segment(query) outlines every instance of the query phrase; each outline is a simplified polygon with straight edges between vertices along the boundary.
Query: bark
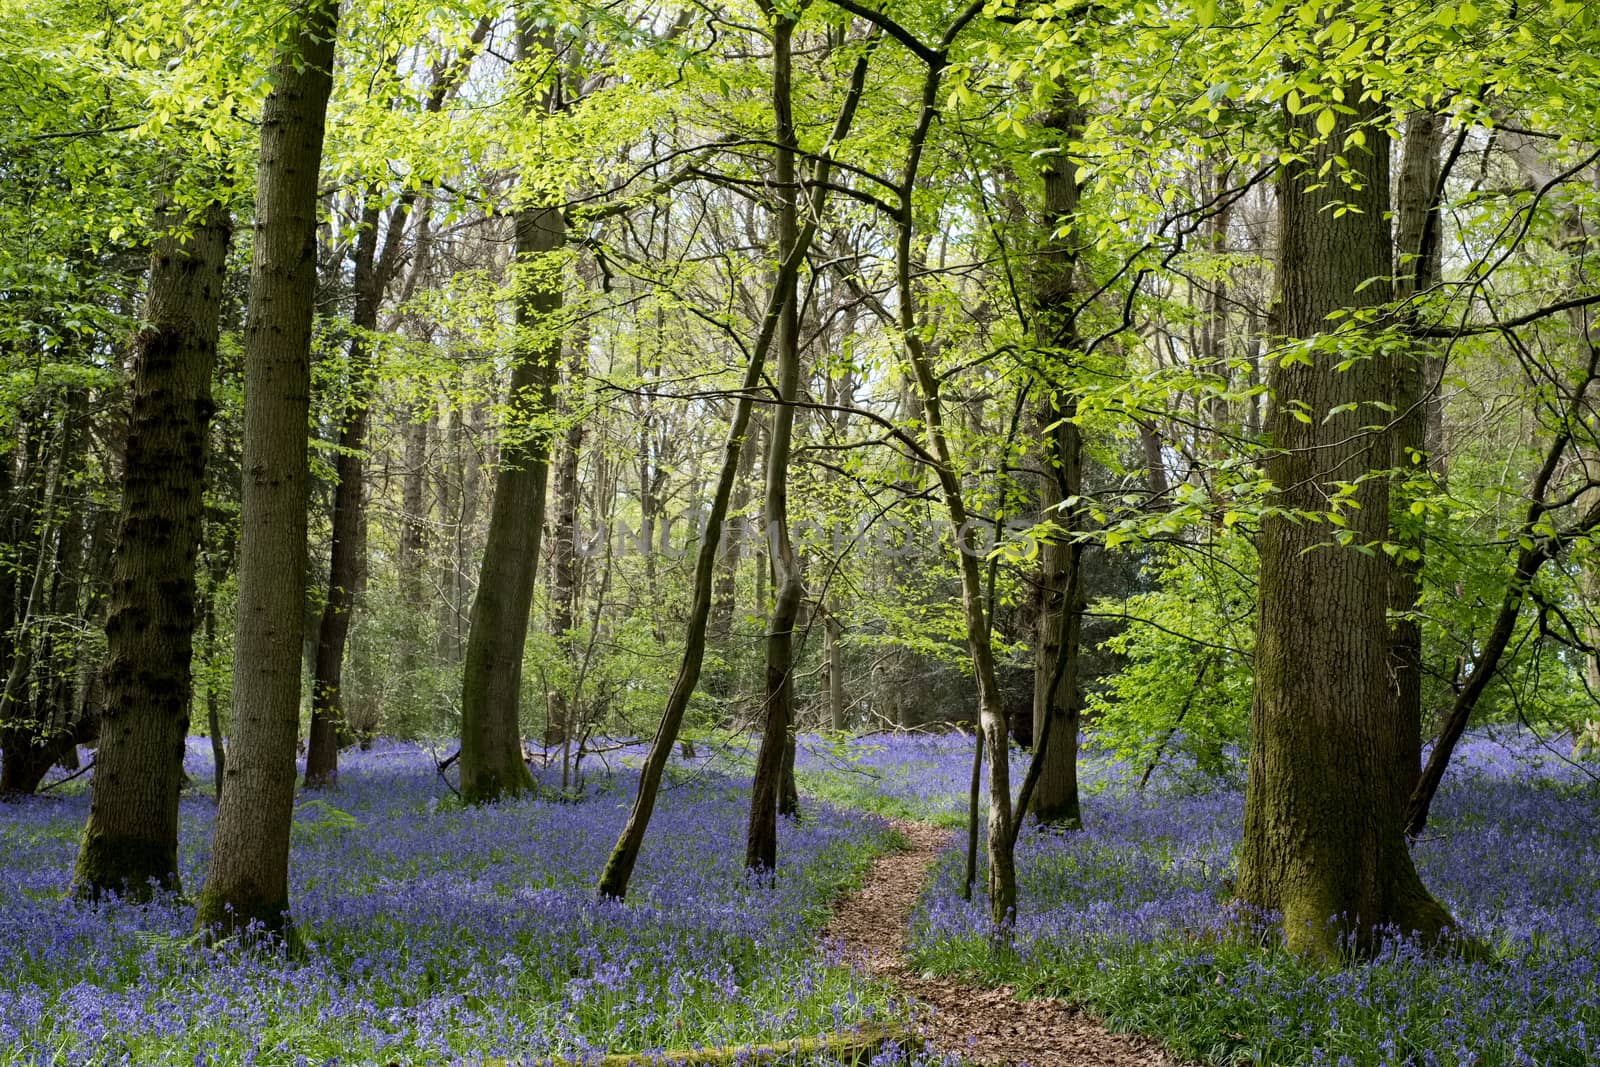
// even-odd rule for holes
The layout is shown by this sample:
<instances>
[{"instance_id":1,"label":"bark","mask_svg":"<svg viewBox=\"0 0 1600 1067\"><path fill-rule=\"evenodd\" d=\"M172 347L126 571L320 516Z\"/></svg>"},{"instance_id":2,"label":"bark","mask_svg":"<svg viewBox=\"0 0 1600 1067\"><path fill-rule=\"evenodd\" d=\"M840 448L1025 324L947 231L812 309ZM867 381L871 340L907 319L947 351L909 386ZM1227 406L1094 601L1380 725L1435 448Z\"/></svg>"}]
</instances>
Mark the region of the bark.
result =
<instances>
[{"instance_id":1,"label":"bark","mask_svg":"<svg viewBox=\"0 0 1600 1067\"><path fill-rule=\"evenodd\" d=\"M470 618L463 674L461 758L461 794L468 803L490 802L533 789L533 780L522 758L520 722L521 674L547 501L547 479L552 436L547 423L552 407L562 337L550 325L562 307L561 272L551 270L545 256L566 244L565 220L559 208L529 204L518 211L515 224L517 263L529 272L518 281L515 312L517 336L508 406L484 552ZM519 21L521 58L529 58L539 43L532 25Z\"/></svg>"},{"instance_id":2,"label":"bark","mask_svg":"<svg viewBox=\"0 0 1600 1067\"><path fill-rule=\"evenodd\" d=\"M555 376L561 347L559 334L550 330L550 320L561 308L560 278L546 274L520 282L516 310L518 338L510 390L508 424L503 437L478 585L470 616L463 679L461 759L461 793L470 804L490 802L529 790L534 786L521 752L520 711L521 674L546 507L551 433L544 423L553 407ZM529 207L519 211L515 225L518 262L531 265L565 244L565 226L559 208Z\"/></svg>"},{"instance_id":3,"label":"bark","mask_svg":"<svg viewBox=\"0 0 1600 1067\"><path fill-rule=\"evenodd\" d=\"M319 623L312 681L312 712L306 756L305 785L310 790L337 785L339 735L345 724L342 696L342 669L360 569L362 544L364 452L371 400L371 339L387 280L378 269L377 250L381 214L376 200L369 198L362 212L354 259L352 332L346 363L346 409L339 436L326 599ZM390 219L390 233L395 235L402 219Z\"/></svg>"},{"instance_id":4,"label":"bark","mask_svg":"<svg viewBox=\"0 0 1600 1067\"><path fill-rule=\"evenodd\" d=\"M760 385L767 356L776 336L783 309L782 293L793 284L816 233L816 220L821 217L832 148L845 138L853 122L866 76L868 55L860 57L853 68L850 83L830 137L812 168L812 193L805 222L795 240L791 254L780 262L759 335L751 350L724 447L706 530L698 548L682 662L642 771L634 805L601 876L597 890L602 897L623 899L652 813L661 778L700 675L712 602L712 589L722 531L749 426L754 392Z\"/></svg>"},{"instance_id":5,"label":"bark","mask_svg":"<svg viewBox=\"0 0 1600 1067\"><path fill-rule=\"evenodd\" d=\"M1081 546L1071 539L1083 524L1079 508L1061 508L1062 502L1082 492L1082 438L1076 422L1076 397L1064 382L1078 343L1073 323L1076 258L1072 234L1079 198L1073 160L1063 153L1043 168L1043 218L1046 235L1039 253L1035 280L1035 336L1045 365L1054 370L1043 384L1046 401L1039 412L1041 438L1045 444L1039 496L1042 514L1058 529L1041 547L1040 602L1034 653L1033 737L1044 738L1049 717L1056 720L1050 730L1051 743L1039 750L1042 761L1032 807L1039 822L1075 828L1082 825L1077 782L1078 703L1076 698L1081 617ZM1042 123L1065 148L1082 124L1082 115L1063 92Z\"/></svg>"},{"instance_id":6,"label":"bark","mask_svg":"<svg viewBox=\"0 0 1600 1067\"><path fill-rule=\"evenodd\" d=\"M152 884L177 891L178 804L193 688L192 668L196 597L196 563L202 532L206 464L223 281L232 221L225 207L207 204L188 238L164 232L153 257L145 327L134 337L122 503L106 628L105 701L88 817L74 873L76 891L92 898L114 891L147 898ZM157 216L163 229L178 221L170 210Z\"/></svg>"},{"instance_id":7,"label":"bark","mask_svg":"<svg viewBox=\"0 0 1600 1067\"><path fill-rule=\"evenodd\" d=\"M1415 494L1407 485L1409 479L1426 472L1427 352L1420 347L1398 354L1393 361L1393 419L1389 463L1397 475L1391 510L1396 517L1391 538L1399 550L1390 558L1389 593L1390 630L1387 656L1393 697L1393 720L1399 735L1397 743L1398 769L1403 795L1409 796L1415 787L1422 760L1422 637L1417 612L1421 590L1424 544L1421 529L1413 529L1406 515ZM1440 115L1420 110L1409 117L1403 143L1394 215L1396 232L1395 299L1406 301L1437 284L1441 265L1436 216L1443 124Z\"/></svg>"},{"instance_id":8,"label":"bark","mask_svg":"<svg viewBox=\"0 0 1600 1067\"><path fill-rule=\"evenodd\" d=\"M315 290L318 180L339 10L331 0L313 0L297 11L296 25L275 65L272 90L264 106L244 353L244 444L232 711L233 741L214 831L210 868L196 907L196 928L226 934L258 923L269 933L287 929L288 857L295 777L305 611L309 359Z\"/></svg>"},{"instance_id":9,"label":"bark","mask_svg":"<svg viewBox=\"0 0 1600 1067\"><path fill-rule=\"evenodd\" d=\"M1239 891L1246 904L1279 915L1289 949L1321 959L1338 955L1348 934L1357 947L1370 947L1385 923L1433 939L1452 921L1421 884L1402 836L1398 746L1387 682L1387 569L1381 553L1328 544L1328 524L1294 521L1277 511L1263 518L1259 539L1258 631ZM1273 449L1265 463L1275 510L1326 512L1340 482L1359 483L1352 505L1339 512L1354 545L1366 548L1386 538L1388 521L1387 481L1370 474L1388 467L1387 436L1364 430L1391 393L1391 370L1348 326L1342 338L1319 337L1334 310L1383 304L1390 295L1389 171L1387 139L1378 134L1381 105L1365 100L1358 82L1345 89L1355 114L1341 115L1327 140L1316 137L1313 113L1283 118L1309 160L1286 167L1280 178L1279 283L1283 331L1291 338L1317 339L1274 366L1268 430ZM1359 123L1368 142L1345 153L1356 174L1351 182L1316 176ZM1361 356L1342 372L1335 365L1352 355Z\"/></svg>"},{"instance_id":10,"label":"bark","mask_svg":"<svg viewBox=\"0 0 1600 1067\"><path fill-rule=\"evenodd\" d=\"M746 843L746 868L753 870L776 870L777 818L783 788L785 756L793 740L793 634L804 594L801 564L791 540L788 516L788 477L800 367L797 272L779 273L784 287L771 297L780 306L776 337L775 400L768 438L764 519L774 575L774 605L766 637L766 693L763 729L754 771ZM774 178L779 198L777 214L777 256L780 263L791 257L798 237L797 194L795 188L795 131L792 114L791 48L795 19L777 14L773 26L773 101L776 144Z\"/></svg>"}]
</instances>

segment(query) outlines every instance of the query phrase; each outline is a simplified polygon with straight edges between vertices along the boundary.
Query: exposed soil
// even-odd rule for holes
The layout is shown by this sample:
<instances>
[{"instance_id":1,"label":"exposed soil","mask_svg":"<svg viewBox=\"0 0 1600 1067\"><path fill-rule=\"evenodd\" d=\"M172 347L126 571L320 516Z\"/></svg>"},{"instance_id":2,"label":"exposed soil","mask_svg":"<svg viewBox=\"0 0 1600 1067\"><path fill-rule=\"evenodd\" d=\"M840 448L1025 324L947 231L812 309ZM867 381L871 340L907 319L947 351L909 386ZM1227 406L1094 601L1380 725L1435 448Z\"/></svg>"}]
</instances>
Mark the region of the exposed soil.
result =
<instances>
[{"instance_id":1,"label":"exposed soil","mask_svg":"<svg viewBox=\"0 0 1600 1067\"><path fill-rule=\"evenodd\" d=\"M1096 1019L1056 999L1017 1000L1012 989L978 987L950 979L924 977L907 967L903 947L909 916L932 864L949 842L949 832L923 823L896 822L911 847L876 859L863 888L841 900L824 935L840 947L846 959L869 973L889 980L898 990L927 1008L915 1018L923 1037L939 1052L954 1054L973 1064L1039 1067L1177 1067L1179 1063L1146 1038L1109 1032Z\"/></svg>"}]
</instances>

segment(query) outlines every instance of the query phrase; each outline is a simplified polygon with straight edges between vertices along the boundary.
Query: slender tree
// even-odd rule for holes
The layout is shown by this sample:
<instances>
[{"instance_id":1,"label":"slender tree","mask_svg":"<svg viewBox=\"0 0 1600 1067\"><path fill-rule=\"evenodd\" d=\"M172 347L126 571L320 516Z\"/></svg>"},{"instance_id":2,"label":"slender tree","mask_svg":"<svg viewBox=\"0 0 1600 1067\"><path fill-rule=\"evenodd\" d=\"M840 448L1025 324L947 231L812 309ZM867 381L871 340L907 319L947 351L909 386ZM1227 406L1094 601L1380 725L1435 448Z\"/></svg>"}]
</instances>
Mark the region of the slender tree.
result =
<instances>
[{"instance_id":1,"label":"slender tree","mask_svg":"<svg viewBox=\"0 0 1600 1067\"><path fill-rule=\"evenodd\" d=\"M776 280L784 287L771 296L779 311L775 344L775 402L768 438L764 516L774 579L774 603L767 634L763 728L754 771L746 841L746 867L755 870L776 869L777 828L786 750L791 741L794 707L794 631L804 593L801 565L790 535L788 513L788 477L800 367L799 320L797 301L798 272L779 272ZM765 10L772 26L773 62L772 98L775 127L774 183L777 190L777 256L780 263L791 257L798 237L798 194L795 185L796 138L792 97L792 49L796 17L769 7Z\"/></svg>"},{"instance_id":2,"label":"slender tree","mask_svg":"<svg viewBox=\"0 0 1600 1067\"><path fill-rule=\"evenodd\" d=\"M288 860L299 716L306 566L307 434L311 329L315 293L318 184L339 6L332 0L309 0L293 8L293 30L275 63L262 118L245 349L244 445L232 710L233 738L214 832L210 868L197 904L196 928L227 932L257 923L270 932L284 929L288 920Z\"/></svg>"},{"instance_id":3,"label":"slender tree","mask_svg":"<svg viewBox=\"0 0 1600 1067\"><path fill-rule=\"evenodd\" d=\"M783 308L782 293L792 285L816 235L832 165L831 152L847 136L854 120L866 77L869 55L863 55L854 65L847 90L828 142L816 157L811 174L811 191L805 223L801 227L789 255L781 261L756 341L752 345L723 450L704 537L698 548L692 582L692 597L681 664L641 773L639 787L628 819L600 877L598 891L602 897L624 898L654 807L660 782L702 668L723 524L726 518L751 418L754 394L760 383L767 357L776 336Z\"/></svg>"}]
</instances>

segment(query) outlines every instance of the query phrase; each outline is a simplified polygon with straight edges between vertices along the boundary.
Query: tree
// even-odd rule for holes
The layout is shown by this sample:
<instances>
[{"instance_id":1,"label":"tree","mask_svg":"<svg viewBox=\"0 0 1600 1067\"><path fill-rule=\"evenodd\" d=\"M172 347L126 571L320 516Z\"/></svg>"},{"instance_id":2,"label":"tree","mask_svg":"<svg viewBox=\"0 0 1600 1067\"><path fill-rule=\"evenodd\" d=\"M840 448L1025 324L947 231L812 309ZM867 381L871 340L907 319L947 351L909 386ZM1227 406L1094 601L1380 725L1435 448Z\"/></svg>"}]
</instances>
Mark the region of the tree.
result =
<instances>
[{"instance_id":1,"label":"tree","mask_svg":"<svg viewBox=\"0 0 1600 1067\"><path fill-rule=\"evenodd\" d=\"M130 354L133 371L123 473L123 495L106 628L105 696L89 815L73 876L77 891L93 898L112 891L147 897L151 884L177 890L178 801L184 775L182 762L192 699L192 663L196 614L196 562L201 536L211 402L211 379L216 358L224 267L232 228L229 209L214 199L189 216L171 202L158 215L145 326L133 337Z\"/></svg>"},{"instance_id":2,"label":"tree","mask_svg":"<svg viewBox=\"0 0 1600 1067\"><path fill-rule=\"evenodd\" d=\"M1381 306L1389 299L1392 245L1387 217L1390 170L1382 104L1356 79L1343 86L1347 109L1284 111L1293 159L1281 171L1278 269L1281 327L1288 340L1271 376L1270 447L1265 470L1273 488L1259 534L1258 628L1239 892L1246 904L1280 914L1286 945L1309 956L1334 957L1345 934L1368 946L1386 924L1435 938L1452 920L1425 889L1412 863L1401 828L1403 793L1387 677L1387 569L1379 548L1387 536L1387 482L1372 472L1388 469L1387 436L1372 427L1389 407L1391 372L1386 351L1374 342L1359 309ZM1353 324L1329 332L1329 318L1352 310ZM1318 517L1326 513L1338 533L1331 544Z\"/></svg>"},{"instance_id":3,"label":"tree","mask_svg":"<svg viewBox=\"0 0 1600 1067\"><path fill-rule=\"evenodd\" d=\"M210 868L197 904L196 925L199 930L229 932L258 924L268 931L282 931L287 924L289 843L296 769L306 568L307 464L311 329L315 288L318 185L339 7L331 0L307 0L292 7L292 31L273 65L272 89L263 107L245 340L245 422L232 711L233 738L214 832Z\"/></svg>"},{"instance_id":4,"label":"tree","mask_svg":"<svg viewBox=\"0 0 1600 1067\"><path fill-rule=\"evenodd\" d=\"M462 688L461 792L469 803L487 803L531 789L534 783L522 757L519 711L522 667L545 515L552 430L547 423L552 410L562 334L553 321L562 304L561 275L552 269L549 254L565 246L566 222L559 206L528 203L518 209L515 220L515 336L507 418L477 590L471 609ZM532 24L519 21L519 58L528 63L552 38L541 39ZM548 90L543 100L547 108L552 97Z\"/></svg>"},{"instance_id":5,"label":"tree","mask_svg":"<svg viewBox=\"0 0 1600 1067\"><path fill-rule=\"evenodd\" d=\"M777 818L782 801L785 753L791 741L794 710L794 631L805 592L801 564L789 530L788 480L800 370L799 310L797 304L798 272L779 272L772 301L779 306L776 338L775 401L768 438L764 516L774 580L774 603L766 638L764 723L754 771L746 845L746 868L774 871L777 853ZM796 147L792 92L792 43L797 19L770 7L765 12L771 22L773 53L773 106L776 144L773 174L779 199L776 217L778 262L791 258L798 235L795 159Z\"/></svg>"},{"instance_id":6,"label":"tree","mask_svg":"<svg viewBox=\"0 0 1600 1067\"><path fill-rule=\"evenodd\" d=\"M1075 828L1081 824L1077 779L1077 739L1079 730L1078 661L1082 605L1081 579L1082 545L1075 537L1083 523L1082 508L1074 502L1082 492L1082 435L1076 422L1077 406L1070 384L1058 380L1070 373L1072 351L1078 347L1074 301L1077 260L1074 231L1080 193L1067 146L1082 124L1081 114L1065 92L1058 90L1041 125L1058 141L1042 172L1045 235L1035 273L1035 332L1046 371L1039 414L1044 469L1040 479L1039 505L1052 533L1040 548L1040 582L1033 694L1033 738L1044 738L1049 718L1049 746L1039 749L1042 766L1031 808L1041 823Z\"/></svg>"},{"instance_id":7,"label":"tree","mask_svg":"<svg viewBox=\"0 0 1600 1067\"><path fill-rule=\"evenodd\" d=\"M703 662L723 525L726 519L751 417L754 397L783 312L782 294L792 287L817 232L832 166L832 154L852 127L867 75L868 54L857 59L828 141L816 155L811 171L809 210L788 256L780 261L758 336L752 345L723 448L705 532L697 552L692 581L692 597L680 667L642 769L634 804L598 882L599 895L621 900L625 895L653 810L663 771L682 726L684 714L698 683Z\"/></svg>"}]
</instances>

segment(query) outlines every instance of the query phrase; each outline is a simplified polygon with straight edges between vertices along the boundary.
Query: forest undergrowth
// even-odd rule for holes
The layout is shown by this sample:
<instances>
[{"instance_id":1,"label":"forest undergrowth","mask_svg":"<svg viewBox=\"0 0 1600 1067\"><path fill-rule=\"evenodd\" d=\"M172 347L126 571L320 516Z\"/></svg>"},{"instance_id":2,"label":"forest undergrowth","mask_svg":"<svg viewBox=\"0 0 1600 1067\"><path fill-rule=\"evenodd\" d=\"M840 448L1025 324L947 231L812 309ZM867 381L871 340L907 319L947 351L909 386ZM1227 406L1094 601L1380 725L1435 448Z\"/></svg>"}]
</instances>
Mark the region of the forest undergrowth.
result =
<instances>
[{"instance_id":1,"label":"forest undergrowth","mask_svg":"<svg viewBox=\"0 0 1600 1067\"><path fill-rule=\"evenodd\" d=\"M291 861L293 913L304 948L294 955L229 942L207 949L190 936L194 907L184 896L160 895L146 906L113 901L95 908L66 894L88 798L81 778L39 798L6 806L0 832L0 1065L205 1064L530 1063L619 1052L743 1045L881 1027L900 1014L886 988L818 956L816 940L833 900L860 879L872 858L895 843L885 822L817 804L803 823L784 823L779 878L750 885L731 843L742 836L746 785L718 771L685 763L663 794L658 820L626 903L597 902L593 882L626 811L634 774L620 766L590 774L581 800L531 799L472 809L461 806L438 776L428 748L381 741L371 752L347 754L337 791L297 802ZM182 807L182 876L185 889L200 885L214 807L206 742L191 739ZM924 1062L894 1047L875 1062ZM554 797L558 776L545 781L544 797Z\"/></svg>"},{"instance_id":2,"label":"forest undergrowth","mask_svg":"<svg viewBox=\"0 0 1600 1067\"><path fill-rule=\"evenodd\" d=\"M963 857L958 843L943 855L912 919L911 955L915 967L1069 1000L1118 1029L1147 1033L1183 1058L1219 1064L1372 1065L1582 1065L1600 1062L1600 806L1595 768L1567 760L1567 745L1507 731L1475 734L1457 755L1436 807L1435 824L1412 848L1420 873L1469 934L1490 947L1484 960L1421 950L1407 939L1391 937L1374 957L1339 967L1315 966L1288 953L1230 907L1243 802L1239 783L1204 779L1183 770L1157 775L1144 793L1134 788L1140 771L1089 752L1083 760L1085 829L1079 833L1025 832L1018 845L1019 909L1013 952L993 952L979 869L975 900L962 900ZM872 746L862 754L862 771L894 786L872 800L951 825L963 818L970 737L913 738ZM851 776L835 770L826 775L836 794L851 789Z\"/></svg>"}]
</instances>

